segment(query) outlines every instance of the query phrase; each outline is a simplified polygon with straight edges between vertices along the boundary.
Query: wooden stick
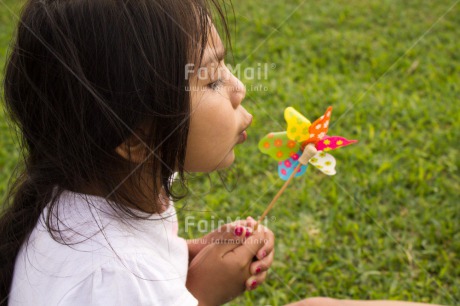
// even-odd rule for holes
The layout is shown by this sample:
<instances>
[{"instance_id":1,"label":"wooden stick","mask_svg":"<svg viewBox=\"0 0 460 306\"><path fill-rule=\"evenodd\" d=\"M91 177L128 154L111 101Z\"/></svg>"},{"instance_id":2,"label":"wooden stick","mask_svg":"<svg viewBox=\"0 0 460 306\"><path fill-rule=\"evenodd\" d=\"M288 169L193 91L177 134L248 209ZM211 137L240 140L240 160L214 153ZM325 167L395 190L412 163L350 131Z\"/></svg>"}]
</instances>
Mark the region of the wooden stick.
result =
<instances>
[{"instance_id":1,"label":"wooden stick","mask_svg":"<svg viewBox=\"0 0 460 306\"><path fill-rule=\"evenodd\" d=\"M317 153L317 151L314 145L315 144L308 144L305 148L303 152L301 157L299 159L299 163L291 174L288 179L280 189L267 207L257 222L253 230L257 230L258 226L264 219L273 207L276 202L281 195L283 193L294 177L296 173L298 173L299 170L302 165L306 165L311 158Z\"/></svg>"},{"instance_id":2,"label":"wooden stick","mask_svg":"<svg viewBox=\"0 0 460 306\"><path fill-rule=\"evenodd\" d=\"M302 165L302 164L299 163L292 173L288 179L281 188L272 200L259 219L257 224L258 224L261 223L266 216L273 207L276 202L281 195L285 190L296 174ZM256 225L255 229L257 229L257 225Z\"/></svg>"}]
</instances>

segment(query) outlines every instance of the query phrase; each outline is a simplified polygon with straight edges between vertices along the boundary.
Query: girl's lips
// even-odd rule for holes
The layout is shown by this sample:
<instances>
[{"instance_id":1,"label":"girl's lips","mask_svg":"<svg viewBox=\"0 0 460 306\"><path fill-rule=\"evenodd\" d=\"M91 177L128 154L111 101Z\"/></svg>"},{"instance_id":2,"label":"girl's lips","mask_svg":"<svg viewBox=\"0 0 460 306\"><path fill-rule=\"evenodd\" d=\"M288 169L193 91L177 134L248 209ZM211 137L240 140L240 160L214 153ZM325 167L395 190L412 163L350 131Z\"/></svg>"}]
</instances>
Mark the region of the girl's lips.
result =
<instances>
[{"instance_id":1,"label":"girl's lips","mask_svg":"<svg viewBox=\"0 0 460 306\"><path fill-rule=\"evenodd\" d=\"M237 144L238 144L242 143L246 141L248 137L246 130L249 128L252 123L253 117L254 116L250 115L249 122L241 133L239 134L239 138Z\"/></svg>"},{"instance_id":2,"label":"girl's lips","mask_svg":"<svg viewBox=\"0 0 460 306\"><path fill-rule=\"evenodd\" d=\"M247 137L247 133L245 129L241 134L240 133L239 139L237 143L240 144L246 141L248 136Z\"/></svg>"}]
</instances>

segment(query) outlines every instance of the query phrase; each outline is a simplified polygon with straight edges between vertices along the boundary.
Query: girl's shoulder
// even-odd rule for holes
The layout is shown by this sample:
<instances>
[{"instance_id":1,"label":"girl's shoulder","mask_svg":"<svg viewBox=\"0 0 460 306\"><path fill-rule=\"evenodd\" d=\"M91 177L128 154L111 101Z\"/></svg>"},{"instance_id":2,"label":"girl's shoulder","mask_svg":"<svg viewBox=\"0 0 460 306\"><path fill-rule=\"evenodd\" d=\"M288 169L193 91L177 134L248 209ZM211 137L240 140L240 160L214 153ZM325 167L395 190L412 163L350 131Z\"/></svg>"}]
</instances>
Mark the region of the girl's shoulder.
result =
<instances>
[{"instance_id":1,"label":"girl's shoulder","mask_svg":"<svg viewBox=\"0 0 460 306\"><path fill-rule=\"evenodd\" d=\"M27 247L37 249L54 249L58 252L63 252L70 256L75 256L79 258L89 253L92 257L117 258L124 255L128 257L132 254L147 254L152 258L161 257L169 261L172 250L181 251L187 246L185 240L177 236L178 224L175 208L172 201L166 211L160 214L148 214L136 212L144 217L140 219L131 217L113 208L106 199L98 196L82 194L64 190L52 210L45 209L30 238ZM48 230L45 220L49 220L52 231Z\"/></svg>"},{"instance_id":2,"label":"girl's shoulder","mask_svg":"<svg viewBox=\"0 0 460 306\"><path fill-rule=\"evenodd\" d=\"M177 219L173 205L160 215L150 215L146 220L123 220L108 207L105 199L66 191L59 198L53 211L45 210L30 237L28 243L23 245L17 258L14 272L13 285L17 292L16 297L30 296L30 292L35 292L41 288L49 292L49 288L53 288L52 296L56 298L76 298L75 293L90 292L105 292L106 288L119 289L125 287L134 294L134 289L152 286L162 289L164 283L173 288L179 286L186 291L185 282L188 266L188 250L185 240L177 236ZM51 214L52 226L57 232L48 232L44 221ZM150 293L157 296L158 292L150 289ZM170 292L165 289L164 293Z\"/></svg>"}]
</instances>

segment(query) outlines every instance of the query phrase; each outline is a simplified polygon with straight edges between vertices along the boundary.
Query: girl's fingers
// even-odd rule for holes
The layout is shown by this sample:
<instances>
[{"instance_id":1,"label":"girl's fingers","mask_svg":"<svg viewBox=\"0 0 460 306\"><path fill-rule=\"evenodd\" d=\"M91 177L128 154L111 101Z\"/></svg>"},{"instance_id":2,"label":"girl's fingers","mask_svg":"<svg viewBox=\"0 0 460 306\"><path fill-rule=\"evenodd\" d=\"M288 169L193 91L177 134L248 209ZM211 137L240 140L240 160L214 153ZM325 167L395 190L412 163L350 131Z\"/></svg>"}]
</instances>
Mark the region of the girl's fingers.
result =
<instances>
[{"instance_id":1,"label":"girl's fingers","mask_svg":"<svg viewBox=\"0 0 460 306\"><path fill-rule=\"evenodd\" d=\"M266 233L265 236L264 242L265 242L264 246L257 252L256 256L260 261L271 253L273 253L274 247L274 236L270 231Z\"/></svg>"},{"instance_id":2,"label":"girl's fingers","mask_svg":"<svg viewBox=\"0 0 460 306\"><path fill-rule=\"evenodd\" d=\"M251 254L251 260L255 255L259 261L264 260L260 263L268 268L271 264L273 260L274 236L270 230L262 226L255 230L254 227L257 223L253 218L249 217L245 220L239 220L222 226L217 233L213 234L213 241L210 242L227 245L224 248L228 251L234 251L245 258ZM262 260L267 257L269 259Z\"/></svg>"},{"instance_id":3,"label":"girl's fingers","mask_svg":"<svg viewBox=\"0 0 460 306\"><path fill-rule=\"evenodd\" d=\"M255 276L251 276L251 277L247 279L245 284L247 290L253 290L255 289L265 281L267 274L267 272L261 272L261 273Z\"/></svg>"},{"instance_id":4,"label":"girl's fingers","mask_svg":"<svg viewBox=\"0 0 460 306\"><path fill-rule=\"evenodd\" d=\"M212 244L216 244L221 245L225 250L223 251L228 252L235 249L239 247L243 244L246 239L252 235L252 230L251 228L236 224L230 224L222 230L222 232L214 236L211 242Z\"/></svg>"},{"instance_id":5,"label":"girl's fingers","mask_svg":"<svg viewBox=\"0 0 460 306\"><path fill-rule=\"evenodd\" d=\"M252 261L252 257L253 258L255 254L257 254L259 250L263 247L264 243L263 239L262 239L256 234L252 235L251 233L244 241L243 244L234 250L235 253L242 258L247 258Z\"/></svg>"},{"instance_id":6,"label":"girl's fingers","mask_svg":"<svg viewBox=\"0 0 460 306\"><path fill-rule=\"evenodd\" d=\"M237 231L234 233L244 238L246 238L253 234L254 230L252 226L245 220L237 220L237 221L224 225L224 227L226 227L232 231ZM244 227L245 229L244 234L238 234L240 233L238 229L238 227Z\"/></svg>"},{"instance_id":7,"label":"girl's fingers","mask_svg":"<svg viewBox=\"0 0 460 306\"><path fill-rule=\"evenodd\" d=\"M267 247L267 243L269 243L270 242L266 242L266 244L259 250L258 251L256 255L257 259L262 260L270 255L274 253L274 249L273 246L269 247Z\"/></svg>"},{"instance_id":8,"label":"girl's fingers","mask_svg":"<svg viewBox=\"0 0 460 306\"><path fill-rule=\"evenodd\" d=\"M252 263L251 264L250 269L250 273L253 275L255 275L268 270L272 264L273 262L274 256L274 252L271 252L271 253L261 260L256 261Z\"/></svg>"},{"instance_id":9,"label":"girl's fingers","mask_svg":"<svg viewBox=\"0 0 460 306\"><path fill-rule=\"evenodd\" d=\"M255 275L259 274L268 270L268 266L263 264L259 261L252 263L250 267L250 271L251 275Z\"/></svg>"},{"instance_id":10,"label":"girl's fingers","mask_svg":"<svg viewBox=\"0 0 460 306\"><path fill-rule=\"evenodd\" d=\"M257 223L257 221L250 216L248 218L247 216L246 223L247 221L247 226L254 228Z\"/></svg>"}]
</instances>

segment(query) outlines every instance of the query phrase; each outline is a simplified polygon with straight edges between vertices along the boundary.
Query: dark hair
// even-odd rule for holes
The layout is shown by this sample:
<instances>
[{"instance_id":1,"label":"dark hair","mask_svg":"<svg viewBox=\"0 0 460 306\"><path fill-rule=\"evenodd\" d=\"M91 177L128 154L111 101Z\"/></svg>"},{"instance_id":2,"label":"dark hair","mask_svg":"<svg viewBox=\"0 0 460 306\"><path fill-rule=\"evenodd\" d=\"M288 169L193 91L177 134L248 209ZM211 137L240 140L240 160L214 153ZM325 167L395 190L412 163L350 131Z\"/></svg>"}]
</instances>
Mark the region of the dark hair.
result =
<instances>
[{"instance_id":1,"label":"dark hair","mask_svg":"<svg viewBox=\"0 0 460 306\"><path fill-rule=\"evenodd\" d=\"M0 222L0 303L7 301L13 275L15 260L22 244L26 243L44 208L48 205L52 209L63 190L79 192L90 186L97 186L99 192L117 204L117 208L127 214L134 214L126 206L138 206L130 197L131 193L142 194L143 189L129 190L121 173L134 173L127 178L131 189L139 186L141 172L148 171L154 186L163 187L167 196L174 200L182 198L186 193L177 194L171 189L170 178L175 171L179 172L180 183L185 191L184 162L189 124L190 100L187 80L184 76L184 67L190 60L200 64L213 20L211 13L218 14L220 24L229 43L225 14L226 9L213 0L209 4L203 0L139 0L135 1L113 0L29 0L24 6L6 64L4 81L5 107L13 123L18 126L23 157L17 170L17 177L9 188ZM115 148L130 138L135 129L145 125L149 127L149 132L144 141L149 149L147 162L139 164L125 160L115 152ZM45 223L49 232L53 232L49 216ZM154 187L153 196L158 197L161 191Z\"/></svg>"}]
</instances>

